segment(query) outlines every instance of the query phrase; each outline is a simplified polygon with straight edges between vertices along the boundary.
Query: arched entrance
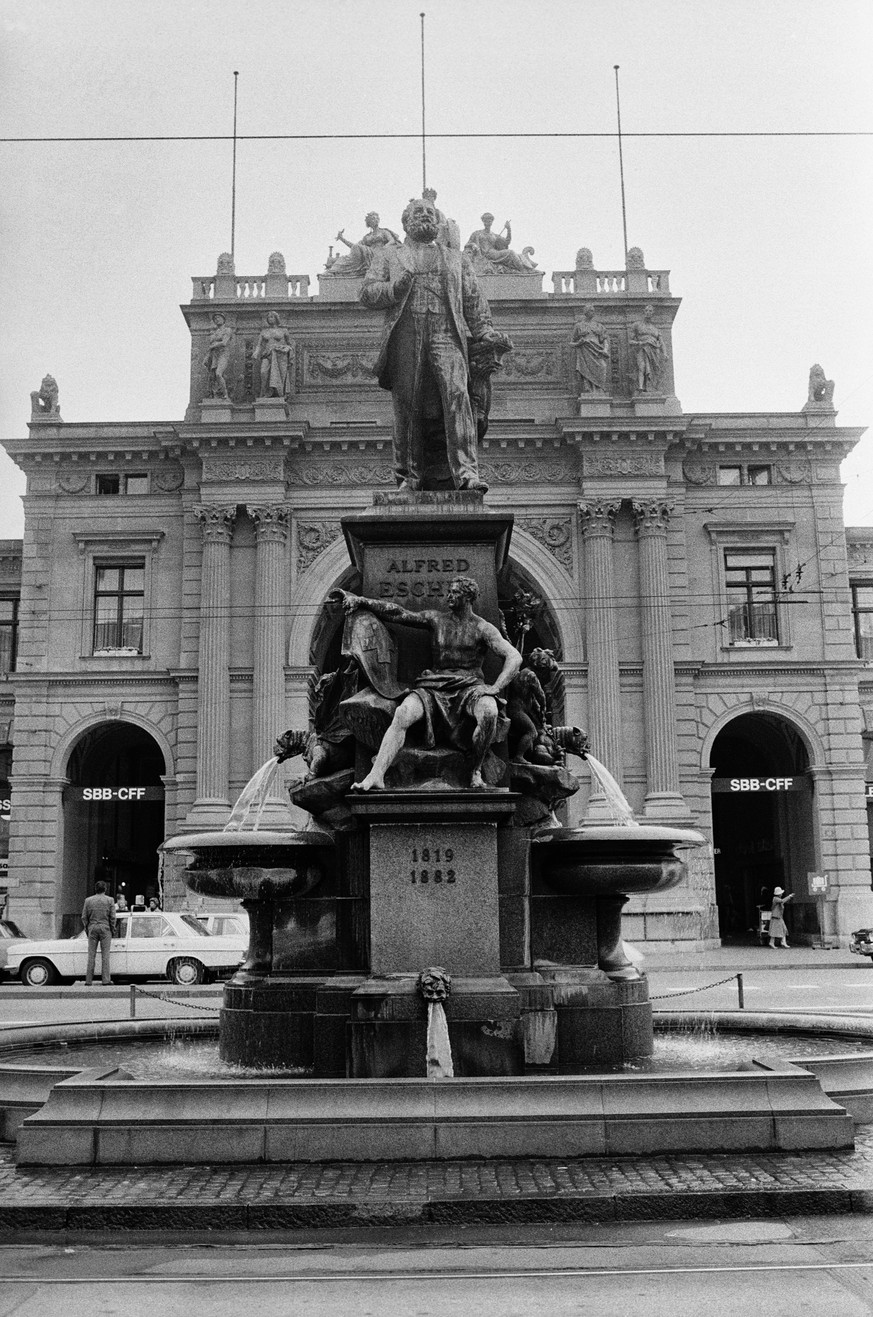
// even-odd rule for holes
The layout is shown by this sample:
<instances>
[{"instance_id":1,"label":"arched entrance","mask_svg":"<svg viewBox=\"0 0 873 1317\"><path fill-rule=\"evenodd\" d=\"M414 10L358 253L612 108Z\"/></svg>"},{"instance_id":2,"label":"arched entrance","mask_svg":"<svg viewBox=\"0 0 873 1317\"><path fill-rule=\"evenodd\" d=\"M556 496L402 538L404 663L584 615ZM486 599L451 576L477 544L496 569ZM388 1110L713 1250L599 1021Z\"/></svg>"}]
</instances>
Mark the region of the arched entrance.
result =
<instances>
[{"instance_id":1,"label":"arched entrance","mask_svg":"<svg viewBox=\"0 0 873 1317\"><path fill-rule=\"evenodd\" d=\"M77 931L83 899L94 890L95 881L103 878L111 895L125 894L126 900L158 894L158 848L165 835L163 774L167 771L159 745L145 730L126 722L108 722L90 730L74 745L67 766L68 785L64 790L64 859L58 907L61 934Z\"/></svg>"},{"instance_id":2,"label":"arched entrance","mask_svg":"<svg viewBox=\"0 0 873 1317\"><path fill-rule=\"evenodd\" d=\"M805 743L791 722L769 711L741 714L721 730L711 750L713 835L716 888L720 930L723 941L758 941L759 907L767 907L775 885L804 896L807 889L807 873L815 868L812 780L808 774L809 760Z\"/></svg>"}]
</instances>

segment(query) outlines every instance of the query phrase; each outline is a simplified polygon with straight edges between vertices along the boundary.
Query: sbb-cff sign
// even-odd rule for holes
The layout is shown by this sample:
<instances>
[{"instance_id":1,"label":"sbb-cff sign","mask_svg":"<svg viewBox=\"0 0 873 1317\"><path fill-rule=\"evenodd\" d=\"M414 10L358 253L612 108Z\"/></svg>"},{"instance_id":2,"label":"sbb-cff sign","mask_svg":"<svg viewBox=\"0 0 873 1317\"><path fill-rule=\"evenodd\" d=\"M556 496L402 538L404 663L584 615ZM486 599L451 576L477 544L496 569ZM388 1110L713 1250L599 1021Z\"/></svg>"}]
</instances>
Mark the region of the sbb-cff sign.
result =
<instances>
[{"instance_id":1,"label":"sbb-cff sign","mask_svg":"<svg viewBox=\"0 0 873 1317\"><path fill-rule=\"evenodd\" d=\"M71 798L89 802L112 803L116 802L137 803L148 800L164 800L164 788L159 786L120 786L116 787L78 787L68 788Z\"/></svg>"},{"instance_id":2,"label":"sbb-cff sign","mask_svg":"<svg viewBox=\"0 0 873 1317\"><path fill-rule=\"evenodd\" d=\"M805 778L801 777L726 777L712 779L712 791L738 794L745 793L775 793L805 791Z\"/></svg>"}]
</instances>

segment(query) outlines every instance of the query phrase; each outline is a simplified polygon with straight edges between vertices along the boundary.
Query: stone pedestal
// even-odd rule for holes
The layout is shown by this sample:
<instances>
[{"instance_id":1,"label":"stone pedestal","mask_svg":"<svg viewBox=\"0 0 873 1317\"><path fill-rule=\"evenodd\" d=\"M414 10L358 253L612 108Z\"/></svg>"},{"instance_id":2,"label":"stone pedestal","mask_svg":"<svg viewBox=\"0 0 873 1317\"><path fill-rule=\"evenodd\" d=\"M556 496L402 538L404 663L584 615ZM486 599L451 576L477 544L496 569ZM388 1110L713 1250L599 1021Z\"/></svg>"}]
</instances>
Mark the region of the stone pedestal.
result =
<instances>
[{"instance_id":1,"label":"stone pedestal","mask_svg":"<svg viewBox=\"0 0 873 1317\"><path fill-rule=\"evenodd\" d=\"M286 399L278 397L261 397L254 400L254 421L259 422L284 422L289 414Z\"/></svg>"},{"instance_id":2,"label":"stone pedestal","mask_svg":"<svg viewBox=\"0 0 873 1317\"><path fill-rule=\"evenodd\" d=\"M519 994L500 973L500 904L498 874L498 831L511 819L515 798L507 791L383 791L350 798L351 811L369 830L370 978L354 995L350 1032L350 1072L357 1077L425 1074L426 1004L416 989L418 973L429 966L442 966L452 978L452 992L445 1006L456 1074L477 1075L516 1074L524 1069Z\"/></svg>"},{"instance_id":3,"label":"stone pedestal","mask_svg":"<svg viewBox=\"0 0 873 1317\"><path fill-rule=\"evenodd\" d=\"M262 1069L312 1069L314 1062L314 1018L319 980L314 977L287 977L273 979L265 977L249 983L231 982L225 986L220 1035L220 1054L222 1059L241 1066Z\"/></svg>"},{"instance_id":4,"label":"stone pedestal","mask_svg":"<svg viewBox=\"0 0 873 1317\"><path fill-rule=\"evenodd\" d=\"M647 982L643 977L627 982L615 982L599 969L583 966L540 967L543 979L552 985L557 1024L555 1059L559 1074L574 1074L619 1067L626 1061L651 1055L653 1050L652 1015Z\"/></svg>"}]
</instances>

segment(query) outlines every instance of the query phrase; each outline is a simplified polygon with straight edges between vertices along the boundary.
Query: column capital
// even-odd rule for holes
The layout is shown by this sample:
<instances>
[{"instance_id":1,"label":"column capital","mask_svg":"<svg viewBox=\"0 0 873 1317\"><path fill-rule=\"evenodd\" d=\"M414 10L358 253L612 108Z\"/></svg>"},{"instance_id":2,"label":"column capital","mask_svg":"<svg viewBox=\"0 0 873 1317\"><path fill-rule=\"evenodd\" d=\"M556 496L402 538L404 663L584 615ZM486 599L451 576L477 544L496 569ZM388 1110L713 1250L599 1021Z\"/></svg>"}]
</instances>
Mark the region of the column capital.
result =
<instances>
[{"instance_id":1,"label":"column capital","mask_svg":"<svg viewBox=\"0 0 873 1317\"><path fill-rule=\"evenodd\" d=\"M607 500L598 499L589 501L579 501L578 510L583 534L594 535L612 536L614 532L615 519L621 506L621 500Z\"/></svg>"},{"instance_id":2,"label":"column capital","mask_svg":"<svg viewBox=\"0 0 873 1317\"><path fill-rule=\"evenodd\" d=\"M661 498L651 498L639 500L631 500L631 506L637 535L654 534L666 531L669 520L675 505L672 501Z\"/></svg>"},{"instance_id":3,"label":"column capital","mask_svg":"<svg viewBox=\"0 0 873 1317\"><path fill-rule=\"evenodd\" d=\"M193 511L195 517L199 521L204 542L230 543L233 533L233 523L236 516L236 505L220 505L200 504L194 506Z\"/></svg>"},{"instance_id":4,"label":"column capital","mask_svg":"<svg viewBox=\"0 0 873 1317\"><path fill-rule=\"evenodd\" d=\"M273 542L284 543L287 539L291 509L289 505L282 503L271 504L247 505L247 511L255 526L257 542Z\"/></svg>"}]
</instances>

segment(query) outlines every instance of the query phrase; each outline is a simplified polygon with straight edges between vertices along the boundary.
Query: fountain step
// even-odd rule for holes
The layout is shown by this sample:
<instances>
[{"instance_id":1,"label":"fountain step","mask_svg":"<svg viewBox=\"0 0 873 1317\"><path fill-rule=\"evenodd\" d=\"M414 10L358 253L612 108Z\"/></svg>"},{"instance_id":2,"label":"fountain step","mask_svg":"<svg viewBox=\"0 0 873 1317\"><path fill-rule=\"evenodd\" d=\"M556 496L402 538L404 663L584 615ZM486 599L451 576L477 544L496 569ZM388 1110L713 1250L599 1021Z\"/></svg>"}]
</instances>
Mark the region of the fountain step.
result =
<instances>
[{"instance_id":1,"label":"fountain step","mask_svg":"<svg viewBox=\"0 0 873 1317\"><path fill-rule=\"evenodd\" d=\"M368 1080L253 1080L138 1083L119 1070L89 1071L55 1085L45 1106L22 1123L16 1156L21 1165L137 1165L307 1161L432 1160L471 1157L557 1157L675 1152L853 1147L853 1123L846 1111L828 1098L813 1075L788 1065L758 1072L690 1075Z\"/></svg>"}]
</instances>

